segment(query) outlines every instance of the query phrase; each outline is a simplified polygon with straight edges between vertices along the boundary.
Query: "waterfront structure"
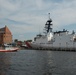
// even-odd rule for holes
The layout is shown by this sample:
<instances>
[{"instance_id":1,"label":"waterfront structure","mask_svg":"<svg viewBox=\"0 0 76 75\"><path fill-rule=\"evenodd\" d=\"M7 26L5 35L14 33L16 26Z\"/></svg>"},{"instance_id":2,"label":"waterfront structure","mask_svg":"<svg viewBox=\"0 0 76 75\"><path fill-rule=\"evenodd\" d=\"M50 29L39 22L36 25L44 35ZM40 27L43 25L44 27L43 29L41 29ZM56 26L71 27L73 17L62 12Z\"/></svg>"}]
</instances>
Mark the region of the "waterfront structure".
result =
<instances>
[{"instance_id":1,"label":"waterfront structure","mask_svg":"<svg viewBox=\"0 0 76 75\"><path fill-rule=\"evenodd\" d=\"M12 43L12 34L8 27L6 26L2 28L0 28L0 45L2 45Z\"/></svg>"},{"instance_id":2,"label":"waterfront structure","mask_svg":"<svg viewBox=\"0 0 76 75\"><path fill-rule=\"evenodd\" d=\"M58 31L54 32L51 30L53 30L52 25L52 19L50 17L50 12L49 15L49 20L47 20L47 21L44 28L45 30L45 34L43 34L45 35L39 34L35 37L33 42L29 43L30 42L26 42L27 46L32 48L35 49L45 49L58 50L75 50L76 52L76 35L74 31L70 34L69 31L68 31L64 29L62 31Z\"/></svg>"}]
</instances>

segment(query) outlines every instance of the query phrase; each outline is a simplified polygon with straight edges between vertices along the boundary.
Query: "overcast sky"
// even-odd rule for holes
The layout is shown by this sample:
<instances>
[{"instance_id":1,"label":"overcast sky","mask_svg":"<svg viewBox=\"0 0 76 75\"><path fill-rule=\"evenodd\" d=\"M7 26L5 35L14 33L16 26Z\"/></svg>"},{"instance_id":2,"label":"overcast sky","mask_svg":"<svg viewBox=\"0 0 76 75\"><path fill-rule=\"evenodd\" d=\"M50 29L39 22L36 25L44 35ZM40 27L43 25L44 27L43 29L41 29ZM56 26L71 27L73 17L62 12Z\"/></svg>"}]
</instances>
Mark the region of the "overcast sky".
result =
<instances>
[{"instance_id":1,"label":"overcast sky","mask_svg":"<svg viewBox=\"0 0 76 75\"><path fill-rule=\"evenodd\" d=\"M29 39L33 39L37 34L41 32L42 34L43 30L43 29L47 20L48 20L48 13L50 13L50 16L53 21L52 24L53 22L53 30L55 31L59 30L66 29L70 31L75 30L76 33L76 0L0 0L0 28L5 26L5 25L9 28L12 33L13 37L13 39L25 40Z\"/></svg>"}]
</instances>

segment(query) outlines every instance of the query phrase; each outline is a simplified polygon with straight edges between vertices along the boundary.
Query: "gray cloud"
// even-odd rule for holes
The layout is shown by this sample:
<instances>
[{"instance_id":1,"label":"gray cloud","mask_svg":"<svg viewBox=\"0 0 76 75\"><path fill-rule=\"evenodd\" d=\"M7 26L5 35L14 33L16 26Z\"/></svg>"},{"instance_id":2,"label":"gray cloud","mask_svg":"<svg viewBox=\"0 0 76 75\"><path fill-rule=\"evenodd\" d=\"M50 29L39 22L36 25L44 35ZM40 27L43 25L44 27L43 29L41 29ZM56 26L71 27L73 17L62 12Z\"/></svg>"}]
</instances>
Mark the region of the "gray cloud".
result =
<instances>
[{"instance_id":1,"label":"gray cloud","mask_svg":"<svg viewBox=\"0 0 76 75\"><path fill-rule=\"evenodd\" d=\"M28 38L34 37L34 35L35 33L36 35L39 31L39 29L42 33L46 20L48 19L48 15L49 11L51 13L51 17L53 20L53 24L54 30L57 30L65 27L66 29L66 27L76 23L75 18L76 20L76 1L74 0L58 0L60 1L54 0L0 0L0 26L2 27L3 25L7 25L9 27L12 32L14 36L14 38L18 38L18 36L16 36L16 34L20 36L21 37L21 35L24 39L25 37ZM31 35L31 37L30 37L29 36L29 35L30 33L33 34L33 35ZM23 35L27 34L28 36L28 37L25 36ZM71 30L71 28L69 27L70 29L68 30ZM20 32L20 35L19 34Z\"/></svg>"}]
</instances>

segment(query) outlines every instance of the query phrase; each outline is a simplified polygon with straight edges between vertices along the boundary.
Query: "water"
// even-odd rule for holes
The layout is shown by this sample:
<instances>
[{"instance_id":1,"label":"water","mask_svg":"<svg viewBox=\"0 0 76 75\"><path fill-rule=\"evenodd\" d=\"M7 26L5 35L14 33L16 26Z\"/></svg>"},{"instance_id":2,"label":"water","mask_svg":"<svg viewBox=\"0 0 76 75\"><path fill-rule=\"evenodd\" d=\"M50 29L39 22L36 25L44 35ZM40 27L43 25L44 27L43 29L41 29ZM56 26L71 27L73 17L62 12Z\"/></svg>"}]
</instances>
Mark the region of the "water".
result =
<instances>
[{"instance_id":1,"label":"water","mask_svg":"<svg viewBox=\"0 0 76 75\"><path fill-rule=\"evenodd\" d=\"M58 51L48 51L32 50L21 50L17 52L10 52L2 53L1 51L0 56L0 75L76 75L76 52L72 52Z\"/></svg>"}]
</instances>

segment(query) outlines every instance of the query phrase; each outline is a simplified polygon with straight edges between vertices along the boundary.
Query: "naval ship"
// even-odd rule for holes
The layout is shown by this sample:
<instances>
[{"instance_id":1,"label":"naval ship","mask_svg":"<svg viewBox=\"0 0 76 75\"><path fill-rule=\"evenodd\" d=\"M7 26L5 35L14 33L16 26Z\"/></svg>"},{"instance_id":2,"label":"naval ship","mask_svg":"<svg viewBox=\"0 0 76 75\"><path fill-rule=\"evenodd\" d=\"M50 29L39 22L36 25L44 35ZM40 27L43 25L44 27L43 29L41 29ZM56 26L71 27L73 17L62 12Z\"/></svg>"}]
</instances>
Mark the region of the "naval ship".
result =
<instances>
[{"instance_id":1,"label":"naval ship","mask_svg":"<svg viewBox=\"0 0 76 75\"><path fill-rule=\"evenodd\" d=\"M70 50L75 51L76 49L76 35L74 31L74 30L70 33L68 33L70 32L64 29L61 31L59 31L53 32L53 28L52 25L53 27L52 20L50 17L50 12L49 14L49 18L46 22L44 29L45 31L43 35L42 34L38 34L34 39L34 41L30 42L26 42L26 45L30 48L35 49L39 49L48 50L46 49L51 50L62 50L69 51Z\"/></svg>"}]
</instances>

